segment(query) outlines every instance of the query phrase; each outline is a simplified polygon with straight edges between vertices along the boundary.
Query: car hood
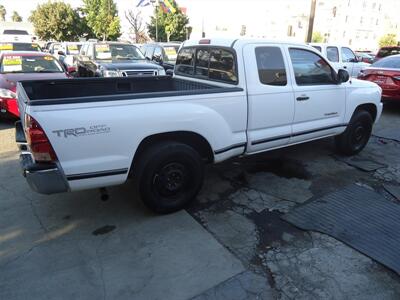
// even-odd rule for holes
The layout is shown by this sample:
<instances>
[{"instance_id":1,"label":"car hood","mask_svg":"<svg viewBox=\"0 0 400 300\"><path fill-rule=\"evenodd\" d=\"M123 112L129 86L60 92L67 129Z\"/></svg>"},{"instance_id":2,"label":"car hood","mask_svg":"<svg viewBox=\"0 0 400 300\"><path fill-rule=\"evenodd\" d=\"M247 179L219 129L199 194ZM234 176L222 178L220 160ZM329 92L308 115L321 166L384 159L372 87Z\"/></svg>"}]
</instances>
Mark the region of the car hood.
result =
<instances>
[{"instance_id":1,"label":"car hood","mask_svg":"<svg viewBox=\"0 0 400 300\"><path fill-rule=\"evenodd\" d=\"M128 70L132 69L139 70L152 69L157 70L162 69L162 67L156 64L151 62L147 62L146 60L122 60L124 61L118 60L110 60L106 61L96 61L97 64L107 70Z\"/></svg>"},{"instance_id":2,"label":"car hood","mask_svg":"<svg viewBox=\"0 0 400 300\"><path fill-rule=\"evenodd\" d=\"M65 79L69 77L64 73L10 73L8 74L1 74L0 77L0 88L5 88L10 89L16 85L16 82L26 80L38 80L59 79Z\"/></svg>"}]
</instances>

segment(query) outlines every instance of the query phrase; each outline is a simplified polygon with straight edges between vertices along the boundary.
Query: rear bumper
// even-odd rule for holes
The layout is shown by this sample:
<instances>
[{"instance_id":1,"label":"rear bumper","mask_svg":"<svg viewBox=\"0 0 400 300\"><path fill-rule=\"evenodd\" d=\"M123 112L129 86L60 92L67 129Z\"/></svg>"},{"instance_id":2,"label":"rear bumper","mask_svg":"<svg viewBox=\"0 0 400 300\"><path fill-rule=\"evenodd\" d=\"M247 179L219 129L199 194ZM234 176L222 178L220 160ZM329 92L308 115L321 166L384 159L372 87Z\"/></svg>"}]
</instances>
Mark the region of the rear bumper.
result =
<instances>
[{"instance_id":1,"label":"rear bumper","mask_svg":"<svg viewBox=\"0 0 400 300\"><path fill-rule=\"evenodd\" d=\"M69 191L68 183L59 165L54 163L42 164L35 163L31 153L29 152L23 132L21 121L16 122L16 141L21 151L20 158L20 163L24 177L26 177L28 183L33 190L42 194L51 194L65 192Z\"/></svg>"},{"instance_id":2,"label":"rear bumper","mask_svg":"<svg viewBox=\"0 0 400 300\"><path fill-rule=\"evenodd\" d=\"M26 178L28 183L33 190L39 193L44 194L51 194L65 192L69 191L68 185L66 180L64 176L59 167L55 164L38 164L34 163L32 157L30 153L22 153L20 156L20 162L23 172L23 174Z\"/></svg>"}]
</instances>

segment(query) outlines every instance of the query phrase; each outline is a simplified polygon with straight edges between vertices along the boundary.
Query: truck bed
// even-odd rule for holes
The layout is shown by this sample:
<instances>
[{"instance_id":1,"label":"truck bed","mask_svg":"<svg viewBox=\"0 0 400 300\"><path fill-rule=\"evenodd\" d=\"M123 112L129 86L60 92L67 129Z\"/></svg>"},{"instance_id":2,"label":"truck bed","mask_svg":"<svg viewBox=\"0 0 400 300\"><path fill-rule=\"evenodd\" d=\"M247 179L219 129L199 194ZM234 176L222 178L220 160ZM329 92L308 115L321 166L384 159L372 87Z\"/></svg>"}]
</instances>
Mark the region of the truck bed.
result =
<instances>
[{"instance_id":1,"label":"truck bed","mask_svg":"<svg viewBox=\"0 0 400 300\"><path fill-rule=\"evenodd\" d=\"M158 77L112 78L84 78L52 80L21 81L18 85L18 89L23 89L26 93L20 93L21 100L31 106L40 105L50 105L89 102L110 101L115 101L119 100L178 96L185 95L192 95L243 91L237 87L224 87L165 76Z\"/></svg>"}]
</instances>

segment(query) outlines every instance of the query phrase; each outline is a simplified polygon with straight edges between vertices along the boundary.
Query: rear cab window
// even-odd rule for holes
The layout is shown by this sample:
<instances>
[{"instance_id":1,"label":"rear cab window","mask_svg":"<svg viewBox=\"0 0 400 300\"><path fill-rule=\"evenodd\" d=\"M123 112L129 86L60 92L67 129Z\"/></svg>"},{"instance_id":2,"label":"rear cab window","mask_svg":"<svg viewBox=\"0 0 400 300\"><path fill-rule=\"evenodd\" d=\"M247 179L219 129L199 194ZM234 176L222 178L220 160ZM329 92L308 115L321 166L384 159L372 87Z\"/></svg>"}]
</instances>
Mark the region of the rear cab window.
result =
<instances>
[{"instance_id":1,"label":"rear cab window","mask_svg":"<svg viewBox=\"0 0 400 300\"><path fill-rule=\"evenodd\" d=\"M265 46L255 48L255 52L258 71L259 77L260 82L265 85L282 86L287 86L287 77L286 70L282 53L281 49L279 47L271 46Z\"/></svg>"},{"instance_id":2,"label":"rear cab window","mask_svg":"<svg viewBox=\"0 0 400 300\"><path fill-rule=\"evenodd\" d=\"M203 79L237 85L238 81L238 77L236 56L233 49L227 49L219 47L207 47L201 46L199 47L190 47L182 48L178 55L176 62L175 73L178 75L188 76Z\"/></svg>"},{"instance_id":3,"label":"rear cab window","mask_svg":"<svg viewBox=\"0 0 400 300\"><path fill-rule=\"evenodd\" d=\"M400 54L400 47L388 47L380 49L377 55L377 57L381 57L381 58L393 55Z\"/></svg>"}]
</instances>

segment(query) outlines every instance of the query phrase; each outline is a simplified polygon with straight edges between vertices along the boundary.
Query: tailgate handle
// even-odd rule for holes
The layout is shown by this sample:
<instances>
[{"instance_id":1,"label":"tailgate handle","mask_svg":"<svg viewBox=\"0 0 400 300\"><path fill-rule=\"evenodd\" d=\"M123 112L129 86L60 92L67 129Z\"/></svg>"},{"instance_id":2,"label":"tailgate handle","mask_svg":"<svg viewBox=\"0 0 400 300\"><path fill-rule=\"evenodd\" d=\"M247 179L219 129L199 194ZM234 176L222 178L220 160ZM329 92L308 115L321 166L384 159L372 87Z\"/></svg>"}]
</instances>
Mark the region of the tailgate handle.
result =
<instances>
[{"instance_id":1,"label":"tailgate handle","mask_svg":"<svg viewBox=\"0 0 400 300\"><path fill-rule=\"evenodd\" d=\"M307 96L300 96L302 97L297 97L296 100L299 101L305 101L309 99L309 97Z\"/></svg>"}]
</instances>

